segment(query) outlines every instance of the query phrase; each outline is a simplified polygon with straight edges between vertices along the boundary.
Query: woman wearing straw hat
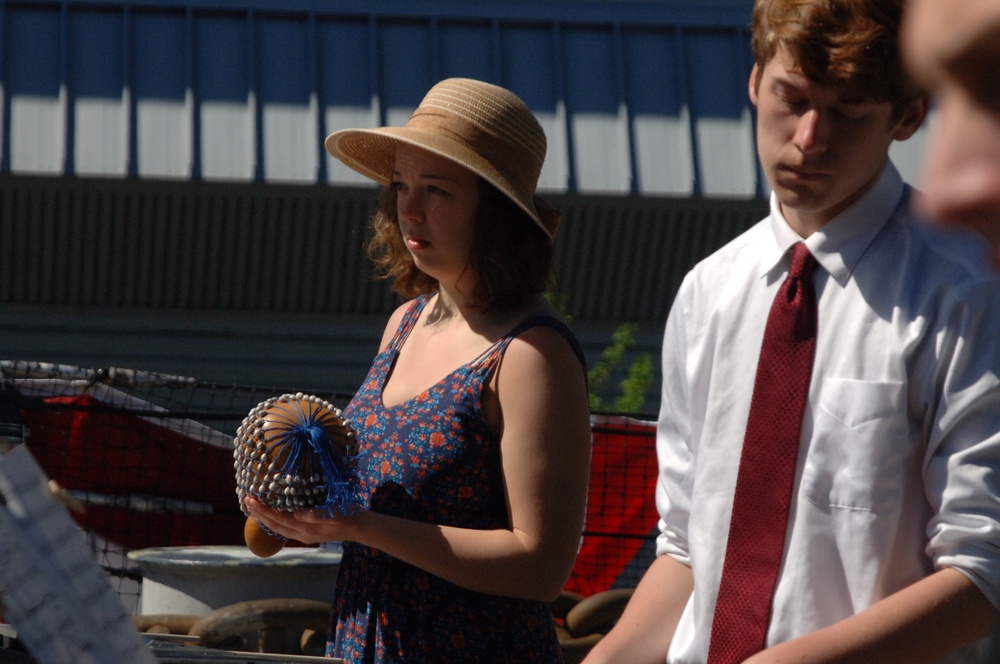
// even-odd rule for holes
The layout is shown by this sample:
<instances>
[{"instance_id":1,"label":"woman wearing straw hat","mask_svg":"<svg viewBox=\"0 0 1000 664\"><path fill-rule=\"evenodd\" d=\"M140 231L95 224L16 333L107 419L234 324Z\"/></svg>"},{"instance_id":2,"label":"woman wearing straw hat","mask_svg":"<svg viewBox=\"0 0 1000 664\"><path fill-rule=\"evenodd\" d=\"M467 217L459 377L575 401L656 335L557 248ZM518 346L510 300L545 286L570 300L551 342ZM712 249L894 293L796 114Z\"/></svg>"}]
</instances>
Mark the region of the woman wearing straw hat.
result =
<instances>
[{"instance_id":1,"label":"woman wearing straw hat","mask_svg":"<svg viewBox=\"0 0 1000 664\"><path fill-rule=\"evenodd\" d=\"M384 185L369 247L371 258L400 294L410 299L391 316L370 373L345 412L358 434L357 478L360 509L332 519L310 511L279 513L248 499L247 506L266 527L300 542L345 541L345 548L331 625L330 655L366 662L549 662L561 660L548 601L557 596L570 572L581 534L589 473L590 435L584 361L577 341L542 294L550 274L552 243L560 217L534 194L545 151L545 134L520 98L501 87L466 79L450 79L433 86L405 126L337 131L326 139L327 150L349 166Z\"/></svg>"}]
</instances>

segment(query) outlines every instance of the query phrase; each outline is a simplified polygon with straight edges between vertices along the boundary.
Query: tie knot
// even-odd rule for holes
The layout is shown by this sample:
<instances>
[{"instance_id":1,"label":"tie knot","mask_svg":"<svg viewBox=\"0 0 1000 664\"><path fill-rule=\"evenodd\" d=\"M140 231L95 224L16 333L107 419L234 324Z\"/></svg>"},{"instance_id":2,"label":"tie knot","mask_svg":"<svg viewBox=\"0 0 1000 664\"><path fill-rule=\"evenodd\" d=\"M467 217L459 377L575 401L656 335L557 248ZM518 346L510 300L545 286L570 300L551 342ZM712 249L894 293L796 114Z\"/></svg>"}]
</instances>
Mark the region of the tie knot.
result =
<instances>
[{"instance_id":1,"label":"tie knot","mask_svg":"<svg viewBox=\"0 0 1000 664\"><path fill-rule=\"evenodd\" d=\"M810 252L803 242L799 242L793 245L792 259L788 277L790 279L810 279L818 264L815 258Z\"/></svg>"}]
</instances>

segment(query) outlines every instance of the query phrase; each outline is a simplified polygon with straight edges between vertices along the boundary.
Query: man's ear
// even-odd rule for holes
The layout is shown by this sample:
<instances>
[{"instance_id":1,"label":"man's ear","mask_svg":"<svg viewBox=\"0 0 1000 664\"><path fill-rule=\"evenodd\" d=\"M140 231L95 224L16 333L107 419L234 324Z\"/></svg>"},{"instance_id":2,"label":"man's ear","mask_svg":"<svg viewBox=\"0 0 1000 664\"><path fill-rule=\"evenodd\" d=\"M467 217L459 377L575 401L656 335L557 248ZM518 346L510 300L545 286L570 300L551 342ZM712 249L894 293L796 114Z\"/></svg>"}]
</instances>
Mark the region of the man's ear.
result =
<instances>
[{"instance_id":1,"label":"man's ear","mask_svg":"<svg viewBox=\"0 0 1000 664\"><path fill-rule=\"evenodd\" d=\"M758 102L758 89L759 85L758 74L758 65L755 63L750 74L748 84L749 97L754 106L757 106Z\"/></svg>"},{"instance_id":2,"label":"man's ear","mask_svg":"<svg viewBox=\"0 0 1000 664\"><path fill-rule=\"evenodd\" d=\"M930 98L925 96L910 102L905 106L893 133L893 139L899 141L904 141L910 138L920 127L924 121L929 111Z\"/></svg>"}]
</instances>

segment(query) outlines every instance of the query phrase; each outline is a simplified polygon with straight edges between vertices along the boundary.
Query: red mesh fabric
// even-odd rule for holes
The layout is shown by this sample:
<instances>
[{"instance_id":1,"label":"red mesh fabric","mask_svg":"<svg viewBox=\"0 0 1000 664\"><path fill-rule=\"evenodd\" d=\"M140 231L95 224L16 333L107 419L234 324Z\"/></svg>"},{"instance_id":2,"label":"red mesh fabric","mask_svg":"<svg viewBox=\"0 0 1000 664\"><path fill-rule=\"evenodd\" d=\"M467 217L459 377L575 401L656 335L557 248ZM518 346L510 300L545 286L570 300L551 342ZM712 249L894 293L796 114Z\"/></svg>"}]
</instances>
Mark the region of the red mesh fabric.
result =
<instances>
[{"instance_id":1,"label":"red mesh fabric","mask_svg":"<svg viewBox=\"0 0 1000 664\"><path fill-rule=\"evenodd\" d=\"M243 518L237 503L231 450L206 444L145 418L114 411L91 396L83 395L45 398L47 409L25 410L22 414L29 431L27 445L49 477L66 489L124 498L131 496L178 503L177 509L161 512L130 508L127 504L88 505L85 513L71 512L75 519L84 528L130 548L156 546L242 543ZM201 506L196 512L182 506L186 503Z\"/></svg>"},{"instance_id":2,"label":"red mesh fabric","mask_svg":"<svg viewBox=\"0 0 1000 664\"><path fill-rule=\"evenodd\" d=\"M655 503L655 488L658 470L655 445L656 422L598 416L592 420L593 450L585 529L582 544L565 589L587 596L617 587L635 586L645 569L645 564L638 564L635 579L628 578L628 571L644 546L651 546L658 519Z\"/></svg>"}]
</instances>

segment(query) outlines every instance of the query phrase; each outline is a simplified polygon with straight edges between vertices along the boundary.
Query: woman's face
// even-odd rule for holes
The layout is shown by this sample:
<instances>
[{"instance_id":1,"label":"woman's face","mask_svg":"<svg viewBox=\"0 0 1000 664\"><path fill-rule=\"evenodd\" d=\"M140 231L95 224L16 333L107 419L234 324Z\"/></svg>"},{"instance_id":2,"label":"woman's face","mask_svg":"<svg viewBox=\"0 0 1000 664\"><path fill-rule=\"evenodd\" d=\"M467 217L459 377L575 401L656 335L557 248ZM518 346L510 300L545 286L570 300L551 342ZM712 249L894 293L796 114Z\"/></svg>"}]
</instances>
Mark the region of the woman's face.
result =
<instances>
[{"instance_id":1,"label":"woman's face","mask_svg":"<svg viewBox=\"0 0 1000 664\"><path fill-rule=\"evenodd\" d=\"M398 144L392 186L396 194L396 208L401 235L417 267L443 285L456 284L460 279L473 277L467 269L480 196L479 176L454 162L417 147Z\"/></svg>"}]
</instances>

